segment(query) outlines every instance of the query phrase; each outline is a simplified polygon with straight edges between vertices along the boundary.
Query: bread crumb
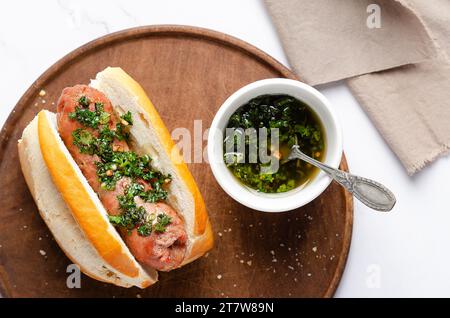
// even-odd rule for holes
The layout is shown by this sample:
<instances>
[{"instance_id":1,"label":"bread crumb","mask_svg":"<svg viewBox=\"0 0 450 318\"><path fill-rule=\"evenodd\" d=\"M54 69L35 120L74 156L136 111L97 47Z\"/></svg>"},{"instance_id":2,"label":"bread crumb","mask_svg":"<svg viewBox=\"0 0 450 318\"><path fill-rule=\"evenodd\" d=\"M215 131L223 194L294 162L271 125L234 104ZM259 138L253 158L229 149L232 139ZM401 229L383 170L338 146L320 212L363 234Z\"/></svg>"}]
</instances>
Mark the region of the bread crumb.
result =
<instances>
[{"instance_id":1,"label":"bread crumb","mask_svg":"<svg viewBox=\"0 0 450 318\"><path fill-rule=\"evenodd\" d=\"M217 277L217 279L220 279L218 280L222 279L222 275L220 274L218 274Z\"/></svg>"},{"instance_id":2,"label":"bread crumb","mask_svg":"<svg viewBox=\"0 0 450 318\"><path fill-rule=\"evenodd\" d=\"M46 254L46 252L45 251L41 249L40 251L39 249L39 253L43 256L47 255Z\"/></svg>"}]
</instances>

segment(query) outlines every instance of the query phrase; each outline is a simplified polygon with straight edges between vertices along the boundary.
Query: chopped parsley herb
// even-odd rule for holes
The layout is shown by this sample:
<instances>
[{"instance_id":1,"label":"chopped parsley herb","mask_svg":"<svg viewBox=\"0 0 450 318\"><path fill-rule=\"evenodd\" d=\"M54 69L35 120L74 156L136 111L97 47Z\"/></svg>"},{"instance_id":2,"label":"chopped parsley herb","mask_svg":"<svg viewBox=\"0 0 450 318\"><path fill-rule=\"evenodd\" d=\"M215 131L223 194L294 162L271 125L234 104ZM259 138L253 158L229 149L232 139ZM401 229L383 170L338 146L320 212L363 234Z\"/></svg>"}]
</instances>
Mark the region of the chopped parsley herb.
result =
<instances>
[{"instance_id":1,"label":"chopped parsley herb","mask_svg":"<svg viewBox=\"0 0 450 318\"><path fill-rule=\"evenodd\" d=\"M163 213L157 216L157 222L153 224L155 218L154 214L148 214L142 206L137 206L135 200L135 196L142 197L146 192L141 184L137 183L132 183L126 190L123 195L118 196L119 205L122 212L119 216L109 216L109 219L112 224L126 228L130 231L137 227L138 234L142 236L146 236L150 235L152 231L159 232L165 232L166 228L171 222L171 218Z\"/></svg>"},{"instance_id":2,"label":"chopped parsley herb","mask_svg":"<svg viewBox=\"0 0 450 318\"><path fill-rule=\"evenodd\" d=\"M126 113L119 117L129 124L129 125L133 125L132 115L130 111L129 111Z\"/></svg>"},{"instance_id":3,"label":"chopped parsley herb","mask_svg":"<svg viewBox=\"0 0 450 318\"><path fill-rule=\"evenodd\" d=\"M156 232L160 232L162 233L166 231L166 229L167 225L171 223L171 217L165 214L159 214L157 217L157 223L154 224L154 231Z\"/></svg>"},{"instance_id":4,"label":"chopped parsley herb","mask_svg":"<svg viewBox=\"0 0 450 318\"><path fill-rule=\"evenodd\" d=\"M78 101L79 105L84 107L88 107L90 104L90 100L85 96L81 96Z\"/></svg>"},{"instance_id":5,"label":"chopped parsley herb","mask_svg":"<svg viewBox=\"0 0 450 318\"><path fill-rule=\"evenodd\" d=\"M121 116L122 122L116 124L115 129L110 129L109 124L111 120L111 115L104 111L103 103L95 102L93 111L88 108L91 102L86 96L81 96L74 112L69 114L69 118L82 124L87 129L79 128L72 132L73 144L77 146L80 152L92 155L97 155L100 160L96 162L97 174L103 190L114 190L118 181L126 177L133 181L126 189L123 195L116 196L122 213L119 215L109 216L109 220L113 225L123 227L130 231L136 228L139 235L144 236L149 236L153 232L165 232L167 225L171 223L171 218L165 214L154 215L148 214L143 206L137 206L134 198L139 197L145 202L157 202L166 200L168 194L163 185L171 181L171 176L152 169L150 156L146 155L141 156L132 151L114 148L114 141L129 141L129 135L128 126L133 124L132 113L128 112ZM147 182L152 189L145 191L141 181Z\"/></svg>"},{"instance_id":6,"label":"chopped parsley herb","mask_svg":"<svg viewBox=\"0 0 450 318\"><path fill-rule=\"evenodd\" d=\"M126 129L124 125L120 123L117 123L116 125L115 136L118 140L122 141L124 140L128 141L129 139L129 133Z\"/></svg>"},{"instance_id":7,"label":"chopped parsley herb","mask_svg":"<svg viewBox=\"0 0 450 318\"><path fill-rule=\"evenodd\" d=\"M96 139L89 131L79 128L72 132L73 142L79 149L81 153L85 153L91 155L95 153L96 147Z\"/></svg>"},{"instance_id":8,"label":"chopped parsley herb","mask_svg":"<svg viewBox=\"0 0 450 318\"><path fill-rule=\"evenodd\" d=\"M270 149L271 128L278 128L279 152L274 154L268 149L268 154L276 158L287 156L292 146L297 143L303 152L319 161L323 156L325 145L321 124L319 120L306 104L291 96L285 95L261 95L244 104L230 117L227 128L243 129L254 128L268 128L268 148ZM262 171L266 164L251 159L250 145L254 142L251 135L245 135L242 140L235 135L233 139L224 139L224 161L235 177L248 186L262 192L276 193L288 191L306 182L313 176L317 169L299 160L293 160L280 165L276 173L266 173ZM231 140L237 152L227 152L227 140ZM244 140L245 152L239 151ZM259 146L258 139L254 144Z\"/></svg>"},{"instance_id":9,"label":"chopped parsley herb","mask_svg":"<svg viewBox=\"0 0 450 318\"><path fill-rule=\"evenodd\" d=\"M153 189L142 193L140 195L146 202L155 202L165 200L167 197L167 192L162 187L163 184L171 180L171 175L165 175L152 169L150 157L146 155L142 156L137 155L135 152L129 151L119 152L121 151L112 151L107 159L97 162L97 173L101 182L106 190L113 190L117 181L124 177L129 177L135 180L137 179L141 179L149 183Z\"/></svg>"},{"instance_id":10,"label":"chopped parsley herb","mask_svg":"<svg viewBox=\"0 0 450 318\"><path fill-rule=\"evenodd\" d=\"M146 223L144 224L139 226L137 232L138 230L138 234L142 236L149 236L151 234L152 230L152 228L151 224Z\"/></svg>"},{"instance_id":11,"label":"chopped parsley herb","mask_svg":"<svg viewBox=\"0 0 450 318\"><path fill-rule=\"evenodd\" d=\"M79 99L79 106L75 106L75 111L69 114L69 119L75 119L83 125L87 127L96 129L99 125L105 125L109 123L110 119L110 114L103 110L103 104L96 102L94 105L94 110L92 111L88 108L86 108L90 105L90 101L84 96Z\"/></svg>"}]
</instances>

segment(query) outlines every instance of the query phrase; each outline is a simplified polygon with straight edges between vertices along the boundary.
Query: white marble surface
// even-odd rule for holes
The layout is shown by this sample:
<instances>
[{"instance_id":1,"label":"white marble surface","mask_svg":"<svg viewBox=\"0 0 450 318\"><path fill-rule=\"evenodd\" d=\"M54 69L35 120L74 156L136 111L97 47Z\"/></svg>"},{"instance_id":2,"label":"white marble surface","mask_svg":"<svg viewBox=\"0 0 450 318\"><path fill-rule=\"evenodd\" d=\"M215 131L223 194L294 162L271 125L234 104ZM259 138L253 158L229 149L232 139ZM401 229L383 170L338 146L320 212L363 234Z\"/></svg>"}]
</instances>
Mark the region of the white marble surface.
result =
<instances>
[{"instance_id":1,"label":"white marble surface","mask_svg":"<svg viewBox=\"0 0 450 318\"><path fill-rule=\"evenodd\" d=\"M356 202L352 245L346 269L336 296L345 297L446 296L450 296L450 254L448 246L450 242L450 193L447 181L450 177L449 158L443 157L413 178L408 177L400 164L345 86L341 83L319 88L328 97L338 110L344 127L345 149L351 170L356 173L382 181L391 187L397 195L398 203L392 214L378 214ZM62 56L81 45L107 33L134 26L153 24L184 24L204 27L224 32L242 39L258 47L287 65L287 61L275 31L262 3L258 0L186 1L182 0L140 1L135 0L73 1L56 0L36 1L15 0L2 2L0 12L0 125L4 123L9 113L23 93L38 76Z\"/></svg>"}]
</instances>

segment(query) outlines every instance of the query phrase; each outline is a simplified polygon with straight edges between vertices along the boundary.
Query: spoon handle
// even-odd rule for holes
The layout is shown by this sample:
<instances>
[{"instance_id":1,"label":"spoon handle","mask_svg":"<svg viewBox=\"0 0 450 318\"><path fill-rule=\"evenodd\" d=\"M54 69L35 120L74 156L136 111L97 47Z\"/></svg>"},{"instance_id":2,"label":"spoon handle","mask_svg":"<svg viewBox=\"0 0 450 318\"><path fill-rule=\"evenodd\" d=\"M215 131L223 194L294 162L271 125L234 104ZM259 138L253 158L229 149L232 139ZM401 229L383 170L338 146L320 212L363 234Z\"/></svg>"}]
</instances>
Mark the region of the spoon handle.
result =
<instances>
[{"instance_id":1,"label":"spoon handle","mask_svg":"<svg viewBox=\"0 0 450 318\"><path fill-rule=\"evenodd\" d=\"M294 146L288 160L296 158L301 159L319 168L328 174L332 178L345 188L364 204L375 210L386 212L391 210L394 206L396 202L396 199L393 193L383 185L373 180L351 174L341 170L333 168L310 157L301 152L298 147Z\"/></svg>"}]
</instances>

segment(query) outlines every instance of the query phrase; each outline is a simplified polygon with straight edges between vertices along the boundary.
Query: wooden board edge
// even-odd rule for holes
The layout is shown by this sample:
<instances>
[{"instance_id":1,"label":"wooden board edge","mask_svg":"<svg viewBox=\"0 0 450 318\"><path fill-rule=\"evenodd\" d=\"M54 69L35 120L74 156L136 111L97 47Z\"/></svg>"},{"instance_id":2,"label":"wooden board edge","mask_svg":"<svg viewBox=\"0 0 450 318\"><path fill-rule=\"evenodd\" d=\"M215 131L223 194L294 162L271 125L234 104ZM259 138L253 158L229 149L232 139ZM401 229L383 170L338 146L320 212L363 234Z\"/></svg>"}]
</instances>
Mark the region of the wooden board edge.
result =
<instances>
[{"instance_id":1,"label":"wooden board edge","mask_svg":"<svg viewBox=\"0 0 450 318\"><path fill-rule=\"evenodd\" d=\"M346 204L345 215L345 223L343 239L342 244L342 252L339 258L335 273L331 282L328 289L323 296L325 298L329 298L333 297L338 287L343 275L346 265L351 244L353 224L353 212L354 206L353 199L353 195L348 192L342 187L341 188L342 193L345 197ZM345 154L343 154L340 166L340 169L347 171L349 171L349 169Z\"/></svg>"}]
</instances>

